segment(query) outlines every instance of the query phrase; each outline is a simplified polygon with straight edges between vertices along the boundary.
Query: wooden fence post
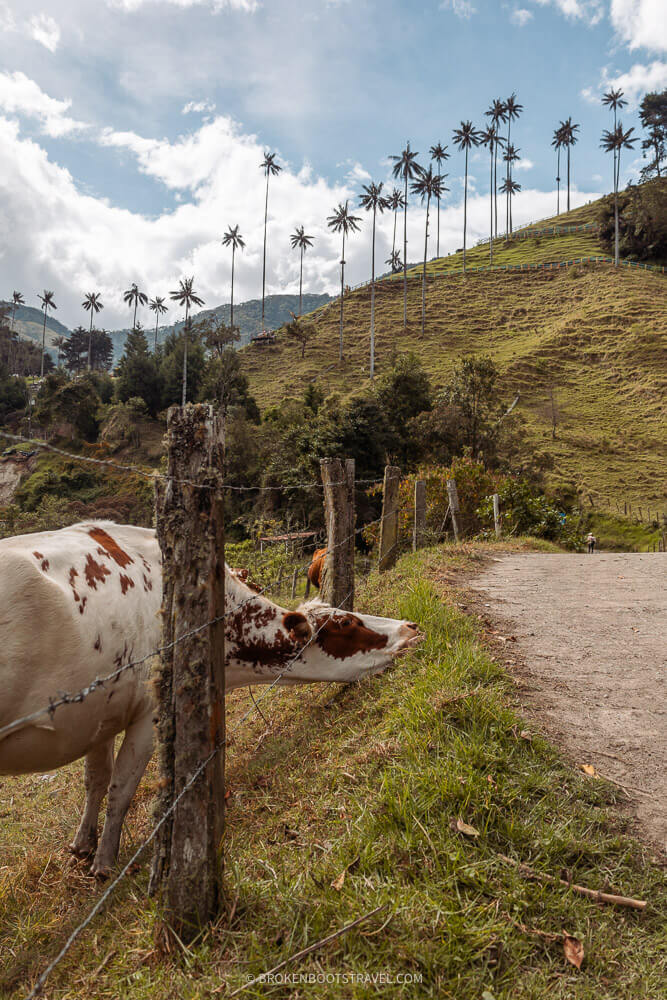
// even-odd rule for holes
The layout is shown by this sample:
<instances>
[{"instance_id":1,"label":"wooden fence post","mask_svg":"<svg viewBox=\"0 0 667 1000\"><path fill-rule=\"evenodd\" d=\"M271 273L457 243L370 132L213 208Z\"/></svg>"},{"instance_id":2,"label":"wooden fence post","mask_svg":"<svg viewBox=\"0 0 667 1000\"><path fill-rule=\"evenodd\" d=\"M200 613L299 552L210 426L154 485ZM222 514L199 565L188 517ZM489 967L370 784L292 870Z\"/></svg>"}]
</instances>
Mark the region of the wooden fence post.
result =
<instances>
[{"instance_id":1,"label":"wooden fence post","mask_svg":"<svg viewBox=\"0 0 667 1000\"><path fill-rule=\"evenodd\" d=\"M399 524L398 495L400 476L400 468L386 465L384 478L382 515L380 533L379 556L379 571L382 572L390 568L396 560L398 547L398 532Z\"/></svg>"},{"instance_id":2,"label":"wooden fence post","mask_svg":"<svg viewBox=\"0 0 667 1000\"><path fill-rule=\"evenodd\" d=\"M422 480L415 481L414 500L414 515L413 538L413 551L415 551L423 545L426 525L426 483Z\"/></svg>"},{"instance_id":3,"label":"wooden fence post","mask_svg":"<svg viewBox=\"0 0 667 1000\"><path fill-rule=\"evenodd\" d=\"M222 864L221 843L224 821L224 741L225 737L224 644L224 591L225 577L222 478L223 440L222 423L209 406L170 407L167 423L168 467L166 481L157 481L157 534L163 555L162 645L167 645L210 621L215 623L164 651L156 677L158 762L160 781L155 816L162 817L206 758L219 748L190 791L186 793L156 835L149 891L159 892L165 913L168 933L171 926L182 941L191 940L205 922L219 914L222 894ZM183 481L197 482L198 486L187 485Z\"/></svg>"},{"instance_id":4,"label":"wooden fence post","mask_svg":"<svg viewBox=\"0 0 667 1000\"><path fill-rule=\"evenodd\" d=\"M455 541L457 544L460 539L460 508L457 487L455 479L447 480L447 488L453 528Z\"/></svg>"},{"instance_id":5,"label":"wooden fence post","mask_svg":"<svg viewBox=\"0 0 667 1000\"><path fill-rule=\"evenodd\" d=\"M355 509L355 464L353 459L322 459L320 463L324 494L325 523L327 527L327 552L323 566L320 593L323 601L332 606L352 611L354 606L354 565L356 516Z\"/></svg>"},{"instance_id":6,"label":"wooden fence post","mask_svg":"<svg viewBox=\"0 0 667 1000\"><path fill-rule=\"evenodd\" d=\"M500 511L500 501L499 494L493 494L493 508L494 520L495 534L498 539L502 537L502 521Z\"/></svg>"}]
</instances>

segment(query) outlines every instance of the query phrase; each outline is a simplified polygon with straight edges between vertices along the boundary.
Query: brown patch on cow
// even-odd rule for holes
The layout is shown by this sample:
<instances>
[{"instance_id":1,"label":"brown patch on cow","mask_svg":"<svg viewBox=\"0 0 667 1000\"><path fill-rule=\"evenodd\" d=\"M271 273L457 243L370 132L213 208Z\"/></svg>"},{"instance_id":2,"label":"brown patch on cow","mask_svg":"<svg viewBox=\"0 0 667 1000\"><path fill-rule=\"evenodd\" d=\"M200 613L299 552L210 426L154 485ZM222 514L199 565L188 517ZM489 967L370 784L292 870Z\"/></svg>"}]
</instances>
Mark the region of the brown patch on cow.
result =
<instances>
[{"instance_id":1,"label":"brown patch on cow","mask_svg":"<svg viewBox=\"0 0 667 1000\"><path fill-rule=\"evenodd\" d=\"M32 553L36 559L41 562L40 567L43 572L47 572L49 568L49 560L45 558L41 553L36 551Z\"/></svg>"},{"instance_id":2,"label":"brown patch on cow","mask_svg":"<svg viewBox=\"0 0 667 1000\"><path fill-rule=\"evenodd\" d=\"M130 588L134 588L135 584L133 580L128 576L121 573L120 576L120 581L122 593L124 596Z\"/></svg>"},{"instance_id":3,"label":"brown patch on cow","mask_svg":"<svg viewBox=\"0 0 667 1000\"><path fill-rule=\"evenodd\" d=\"M78 571L73 567L69 571L69 583L73 593L75 601L79 603L79 596L76 589L75 583L75 579L78 575Z\"/></svg>"},{"instance_id":4,"label":"brown patch on cow","mask_svg":"<svg viewBox=\"0 0 667 1000\"><path fill-rule=\"evenodd\" d=\"M98 634L97 638L94 644L94 649L98 651L101 651L101 636Z\"/></svg>"},{"instance_id":5,"label":"brown patch on cow","mask_svg":"<svg viewBox=\"0 0 667 1000\"><path fill-rule=\"evenodd\" d=\"M311 584L319 589L321 585L321 581L324 563L327 553L327 548L316 549L313 555L312 560L307 572L308 579L310 580Z\"/></svg>"},{"instance_id":6,"label":"brown patch on cow","mask_svg":"<svg viewBox=\"0 0 667 1000\"><path fill-rule=\"evenodd\" d=\"M152 569L150 563L146 560L144 556L142 554L141 559L145 570L149 575L152 571Z\"/></svg>"},{"instance_id":7,"label":"brown patch on cow","mask_svg":"<svg viewBox=\"0 0 667 1000\"><path fill-rule=\"evenodd\" d=\"M312 629L305 615L299 612L288 612L283 617L283 626L295 642L305 642L310 639L312 633Z\"/></svg>"},{"instance_id":8,"label":"brown patch on cow","mask_svg":"<svg viewBox=\"0 0 667 1000\"><path fill-rule=\"evenodd\" d=\"M79 612L83 615L88 598L85 595L81 600L79 606Z\"/></svg>"},{"instance_id":9,"label":"brown patch on cow","mask_svg":"<svg viewBox=\"0 0 667 1000\"><path fill-rule=\"evenodd\" d=\"M281 667L296 651L293 642L289 641L285 636L279 633L273 641L269 642L265 639L259 637L246 642L242 642L238 644L230 643L229 657L256 665Z\"/></svg>"},{"instance_id":10,"label":"brown patch on cow","mask_svg":"<svg viewBox=\"0 0 667 1000\"><path fill-rule=\"evenodd\" d=\"M105 584L105 577L111 575L111 571L107 567L102 565L95 560L92 555L88 554L86 558L85 575L88 586L93 589L97 589L97 583Z\"/></svg>"},{"instance_id":11,"label":"brown patch on cow","mask_svg":"<svg viewBox=\"0 0 667 1000\"><path fill-rule=\"evenodd\" d=\"M152 590L152 583L147 577L144 573L143 576L144 591L147 592Z\"/></svg>"},{"instance_id":12,"label":"brown patch on cow","mask_svg":"<svg viewBox=\"0 0 667 1000\"><path fill-rule=\"evenodd\" d=\"M91 538L105 551L107 555L115 561L121 568L125 568L134 561L127 553L122 550L118 544L104 529L98 528L93 528L88 531Z\"/></svg>"},{"instance_id":13,"label":"brown patch on cow","mask_svg":"<svg viewBox=\"0 0 667 1000\"><path fill-rule=\"evenodd\" d=\"M323 624L318 626L317 637L316 641L326 654L336 659L346 659L360 653L364 653L384 648L387 644L389 638L368 628L356 615L348 614L323 618Z\"/></svg>"}]
</instances>

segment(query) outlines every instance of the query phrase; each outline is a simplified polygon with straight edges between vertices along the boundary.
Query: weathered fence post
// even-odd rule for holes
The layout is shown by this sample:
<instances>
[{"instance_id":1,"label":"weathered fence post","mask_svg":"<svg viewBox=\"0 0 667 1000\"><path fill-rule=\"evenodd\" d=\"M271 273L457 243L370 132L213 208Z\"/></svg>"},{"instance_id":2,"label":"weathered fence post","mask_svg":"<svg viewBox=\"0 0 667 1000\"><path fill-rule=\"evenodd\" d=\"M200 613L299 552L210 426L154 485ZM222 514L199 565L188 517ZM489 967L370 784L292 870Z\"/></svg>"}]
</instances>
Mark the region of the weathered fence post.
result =
<instances>
[{"instance_id":1,"label":"weathered fence post","mask_svg":"<svg viewBox=\"0 0 667 1000\"><path fill-rule=\"evenodd\" d=\"M322 459L320 463L324 494L325 523L327 528L327 553L324 561L320 591L322 599L325 603L348 610L354 610L354 565L356 516L355 509L355 460Z\"/></svg>"},{"instance_id":2,"label":"weathered fence post","mask_svg":"<svg viewBox=\"0 0 667 1000\"><path fill-rule=\"evenodd\" d=\"M400 468L386 465L383 488L383 501L379 550L379 571L382 572L390 568L396 560L398 545L399 512L398 507L398 494L400 478Z\"/></svg>"},{"instance_id":3,"label":"weathered fence post","mask_svg":"<svg viewBox=\"0 0 667 1000\"><path fill-rule=\"evenodd\" d=\"M156 678L159 785L155 817L163 816L204 761L212 758L190 791L185 794L156 835L150 889L160 893L168 927L172 927L182 941L191 939L205 922L219 913L222 891L221 841L224 821L224 750L225 728L224 672L224 587L225 579L222 474L223 446L222 423L209 406L170 407L167 424L168 469L165 483L159 480L156 499L158 536L163 556L162 646L177 642L164 652ZM182 641L176 640L194 630L200 630Z\"/></svg>"},{"instance_id":4,"label":"weathered fence post","mask_svg":"<svg viewBox=\"0 0 667 1000\"><path fill-rule=\"evenodd\" d=\"M456 481L452 479L447 481L447 488L455 542L458 543L460 539L460 507Z\"/></svg>"},{"instance_id":5,"label":"weathered fence post","mask_svg":"<svg viewBox=\"0 0 667 1000\"><path fill-rule=\"evenodd\" d=\"M493 494L493 509L495 533L497 539L502 537L502 520L500 512L500 501L499 494Z\"/></svg>"},{"instance_id":6,"label":"weathered fence post","mask_svg":"<svg viewBox=\"0 0 667 1000\"><path fill-rule=\"evenodd\" d=\"M298 567L294 569L293 574L291 592L291 597L294 601L296 594L298 577L299 571Z\"/></svg>"},{"instance_id":7,"label":"weathered fence post","mask_svg":"<svg viewBox=\"0 0 667 1000\"><path fill-rule=\"evenodd\" d=\"M423 545L426 525L426 483L422 480L415 481L414 500L414 516L413 539L413 551L415 551Z\"/></svg>"}]
</instances>

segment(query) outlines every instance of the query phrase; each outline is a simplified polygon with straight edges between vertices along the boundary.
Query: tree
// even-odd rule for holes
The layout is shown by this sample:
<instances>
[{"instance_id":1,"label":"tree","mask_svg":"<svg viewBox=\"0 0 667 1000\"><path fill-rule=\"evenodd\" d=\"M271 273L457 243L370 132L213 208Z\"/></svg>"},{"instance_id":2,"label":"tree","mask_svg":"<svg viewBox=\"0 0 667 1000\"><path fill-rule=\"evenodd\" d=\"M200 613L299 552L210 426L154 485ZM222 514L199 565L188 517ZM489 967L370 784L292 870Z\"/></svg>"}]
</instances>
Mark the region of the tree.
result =
<instances>
[{"instance_id":1,"label":"tree","mask_svg":"<svg viewBox=\"0 0 667 1000\"><path fill-rule=\"evenodd\" d=\"M442 175L441 166L443 162L450 158L450 154L447 153L447 147L439 142L430 147L430 154L433 161L437 163L438 169L438 174L444 178L448 175ZM436 255L440 258L440 195L437 196L437 244Z\"/></svg>"},{"instance_id":2,"label":"tree","mask_svg":"<svg viewBox=\"0 0 667 1000\"><path fill-rule=\"evenodd\" d=\"M573 124L571 116L565 121L560 123L560 129L562 136L562 145L566 147L567 151L567 211L570 212L570 189L571 167L571 148L578 140L576 133L580 128L580 124Z\"/></svg>"},{"instance_id":3,"label":"tree","mask_svg":"<svg viewBox=\"0 0 667 1000\"><path fill-rule=\"evenodd\" d=\"M471 121L461 121L461 127L453 131L453 140L460 150L465 150L465 171L464 194L464 222L463 245L463 271L465 275L466 263L467 217L468 162L470 148L479 144L480 138L480 134L474 127Z\"/></svg>"},{"instance_id":4,"label":"tree","mask_svg":"<svg viewBox=\"0 0 667 1000\"><path fill-rule=\"evenodd\" d=\"M442 391L442 400L459 408L462 417L465 443L470 449L473 459L477 456L480 443L484 437L492 433L496 423L497 401L496 388L497 370L492 360L488 357L474 357L463 359L456 368L449 382Z\"/></svg>"},{"instance_id":5,"label":"tree","mask_svg":"<svg viewBox=\"0 0 667 1000\"><path fill-rule=\"evenodd\" d=\"M188 358L188 340L190 333L190 319L189 314L192 305L202 306L205 301L194 292L194 277L180 279L178 290L170 291L170 298L178 303L181 307L185 305L185 319L183 335L183 365L182 388L182 406L186 405L187 396Z\"/></svg>"},{"instance_id":6,"label":"tree","mask_svg":"<svg viewBox=\"0 0 667 1000\"><path fill-rule=\"evenodd\" d=\"M255 400L248 392L248 378L243 372L238 354L235 350L228 348L219 355L213 358L206 367L200 392L200 401L215 402L225 418L231 406L243 406L249 419L259 423L259 410Z\"/></svg>"},{"instance_id":7,"label":"tree","mask_svg":"<svg viewBox=\"0 0 667 1000\"><path fill-rule=\"evenodd\" d=\"M419 358L413 352L399 355L392 370L377 381L377 398L385 414L386 423L395 435L396 443L392 449L395 457L404 468L413 464L415 452L413 439L409 429L409 422L420 413L432 409L432 399L430 383Z\"/></svg>"},{"instance_id":8,"label":"tree","mask_svg":"<svg viewBox=\"0 0 667 1000\"><path fill-rule=\"evenodd\" d=\"M510 177L506 177L503 181L500 190L506 197L509 203L509 226L510 224L509 234L511 237L512 231L512 213L511 200L513 196L521 191L521 184L515 181Z\"/></svg>"},{"instance_id":9,"label":"tree","mask_svg":"<svg viewBox=\"0 0 667 1000\"><path fill-rule=\"evenodd\" d=\"M428 169L422 171L417 179L412 183L411 188L412 193L417 194L421 197L422 204L426 201L425 231L422 284L422 303L421 332L423 337L425 330L426 286L426 268L428 248L428 233L430 202L433 197L439 201L443 192L447 190L444 185L443 178L438 174L433 174L432 167L429 163Z\"/></svg>"},{"instance_id":10,"label":"tree","mask_svg":"<svg viewBox=\"0 0 667 1000\"><path fill-rule=\"evenodd\" d=\"M161 398L161 387L155 354L150 353L144 331L138 325L128 334L123 355L118 365L117 372L116 388L118 399L123 402L138 397L143 399L151 416L155 416L160 408Z\"/></svg>"},{"instance_id":11,"label":"tree","mask_svg":"<svg viewBox=\"0 0 667 1000\"><path fill-rule=\"evenodd\" d=\"M211 313L196 324L193 329L193 335L204 342L209 350L215 355L220 356L229 347L240 340L240 333L237 327L225 324L223 317Z\"/></svg>"},{"instance_id":12,"label":"tree","mask_svg":"<svg viewBox=\"0 0 667 1000\"><path fill-rule=\"evenodd\" d=\"M67 338L63 336L58 336L53 339L53 345L57 351L57 357L58 367L60 368L62 363L62 359L64 355L64 350L67 344Z\"/></svg>"},{"instance_id":13,"label":"tree","mask_svg":"<svg viewBox=\"0 0 667 1000\"><path fill-rule=\"evenodd\" d=\"M503 145L504 140L500 135L500 124L507 122L507 104L501 99L494 99L490 107L484 114L490 118L496 130L497 137L496 146L494 157L494 179L493 183L494 197L494 236L497 237L498 233L497 181L497 151L498 147Z\"/></svg>"},{"instance_id":14,"label":"tree","mask_svg":"<svg viewBox=\"0 0 667 1000\"><path fill-rule=\"evenodd\" d=\"M523 110L523 106L517 102L515 92L505 101L508 128L507 143L508 150L511 145L511 129L512 121L518 119ZM508 186L506 197L506 212L507 216L506 231L509 232L511 228L510 223L511 199ZM509 181L512 176L512 170L511 165L513 161L506 159L507 167L506 177Z\"/></svg>"},{"instance_id":15,"label":"tree","mask_svg":"<svg viewBox=\"0 0 667 1000\"><path fill-rule=\"evenodd\" d=\"M128 290L123 293L123 300L130 308L134 308L133 322L132 329L136 328L137 309L139 305L145 306L148 301L148 296L143 292L139 290L137 284L133 283Z\"/></svg>"},{"instance_id":16,"label":"tree","mask_svg":"<svg viewBox=\"0 0 667 1000\"><path fill-rule=\"evenodd\" d=\"M261 332L265 332L265 289L266 267L267 228L268 220L268 206L269 180L271 176L277 176L282 168L276 161L277 154L273 153L265 152L263 161L260 165L260 169L264 170L266 178L265 213L264 222L263 259L262 286L262 311Z\"/></svg>"},{"instance_id":17,"label":"tree","mask_svg":"<svg viewBox=\"0 0 667 1000\"><path fill-rule=\"evenodd\" d=\"M45 334L48 308L55 310L57 309L54 299L54 292L52 291L44 290L43 295L37 295L42 304L42 308L44 312L43 332L42 341L42 355L40 377L44 377L45 338Z\"/></svg>"},{"instance_id":18,"label":"tree","mask_svg":"<svg viewBox=\"0 0 667 1000\"><path fill-rule=\"evenodd\" d=\"M389 203L389 208L394 212L394 217L392 251L392 256L396 255L395 243L396 245L396 227L398 210L405 207L405 199L400 189L394 187L388 199Z\"/></svg>"},{"instance_id":19,"label":"tree","mask_svg":"<svg viewBox=\"0 0 667 1000\"><path fill-rule=\"evenodd\" d=\"M339 348L339 362L343 361L343 333L344 311L344 294L345 240L347 236L360 229L360 218L350 214L348 207L348 200L344 205L340 203L326 222L328 226L334 233L342 233L341 274L340 315Z\"/></svg>"},{"instance_id":20,"label":"tree","mask_svg":"<svg viewBox=\"0 0 667 1000\"><path fill-rule=\"evenodd\" d=\"M54 427L59 432L58 424L64 422L70 424L75 434L88 441L93 441L97 438L99 427L98 413L101 401L92 378L86 374L79 380L68 380L63 371L48 375L39 392L36 403L34 416L38 423L45 427ZM81 475L87 486L91 481L90 473L82 470L75 475Z\"/></svg>"},{"instance_id":21,"label":"tree","mask_svg":"<svg viewBox=\"0 0 667 1000\"><path fill-rule=\"evenodd\" d=\"M113 361L113 344L107 331L94 329L87 331L80 325L70 335L59 348L59 357L64 357L66 369L72 373L79 373L85 368L90 357L92 369L108 371ZM58 339L53 344L58 347Z\"/></svg>"},{"instance_id":22,"label":"tree","mask_svg":"<svg viewBox=\"0 0 667 1000\"><path fill-rule=\"evenodd\" d=\"M385 261L385 264L390 268L392 273L395 274L400 272L402 267L401 257L399 252L394 250Z\"/></svg>"},{"instance_id":23,"label":"tree","mask_svg":"<svg viewBox=\"0 0 667 1000\"><path fill-rule=\"evenodd\" d=\"M234 283L235 253L237 249L241 250L245 249L245 243L243 238L239 232L239 224L233 227L229 227L223 236L222 243L223 246L231 246L232 250L231 285L230 310L230 325L234 327ZM268 194L268 176L267 178L267 196ZM262 319L262 329L263 327L263 317ZM265 241L266 239L266 230L265 232Z\"/></svg>"},{"instance_id":24,"label":"tree","mask_svg":"<svg viewBox=\"0 0 667 1000\"><path fill-rule=\"evenodd\" d=\"M168 307L164 305L164 298L157 296L149 301L149 310L155 313L156 320L154 338L154 353L157 353L158 345L158 328L160 316L166 314L168 310Z\"/></svg>"},{"instance_id":25,"label":"tree","mask_svg":"<svg viewBox=\"0 0 667 1000\"><path fill-rule=\"evenodd\" d=\"M608 107L613 110L614 118L614 132L617 127L617 115L619 110L626 106L628 102L624 98L624 93L621 89L615 90L611 87L608 92L603 95L601 102L604 106ZM616 150L614 150L614 177L616 173Z\"/></svg>"},{"instance_id":26,"label":"tree","mask_svg":"<svg viewBox=\"0 0 667 1000\"><path fill-rule=\"evenodd\" d=\"M667 89L659 93L655 92L646 94L641 102L639 114L643 128L648 132L648 137L642 141L642 148L645 156L648 151L652 151L652 158L647 165L641 172L642 180L647 180L654 176L661 177L661 165L666 156L667 138Z\"/></svg>"},{"instance_id":27,"label":"tree","mask_svg":"<svg viewBox=\"0 0 667 1000\"><path fill-rule=\"evenodd\" d=\"M363 193L360 197L360 204L362 208L373 213L372 232L371 277L371 318L370 341L370 360L369 375L373 380L375 372L375 253L376 231L376 217L378 212L382 213L390 207L390 200L382 195L383 183L377 184L373 183L363 186Z\"/></svg>"},{"instance_id":28,"label":"tree","mask_svg":"<svg viewBox=\"0 0 667 1000\"><path fill-rule=\"evenodd\" d=\"M410 142L408 141L405 149L399 154L388 157L394 162L392 172L393 178L402 178L404 182L403 206L404 212L404 238L403 267L403 281L404 299L403 322L404 330L407 326L407 218L408 196L408 183L416 178L421 169L416 161L418 153L410 149Z\"/></svg>"},{"instance_id":29,"label":"tree","mask_svg":"<svg viewBox=\"0 0 667 1000\"><path fill-rule=\"evenodd\" d=\"M161 397L160 408L163 409L175 404L182 403L184 358L187 349L187 394L190 401L198 398L207 363L204 347L201 342L192 335L192 329L188 330L187 343L185 327L181 332L168 334L157 358L161 389Z\"/></svg>"},{"instance_id":30,"label":"tree","mask_svg":"<svg viewBox=\"0 0 667 1000\"><path fill-rule=\"evenodd\" d=\"M21 292L14 290L12 297L12 315L10 332L11 330L11 342L17 340L15 328L15 316L17 308L25 304L24 298ZM11 354L8 360L8 362L11 374L13 368Z\"/></svg>"},{"instance_id":31,"label":"tree","mask_svg":"<svg viewBox=\"0 0 667 1000\"><path fill-rule=\"evenodd\" d=\"M302 316L302 289L303 267L303 260L306 249L312 246L314 237L306 235L304 225L296 228L294 233L290 237L291 245L293 249L299 249L300 253L300 272L299 295L299 316Z\"/></svg>"},{"instance_id":32,"label":"tree","mask_svg":"<svg viewBox=\"0 0 667 1000\"><path fill-rule=\"evenodd\" d=\"M492 266L493 258L494 201L494 182L493 178L494 162L494 151L496 147L497 133L497 127L493 124L491 124L485 129L480 132L480 144L489 148L490 156L490 237L489 241L490 247L490 263Z\"/></svg>"},{"instance_id":33,"label":"tree","mask_svg":"<svg viewBox=\"0 0 667 1000\"><path fill-rule=\"evenodd\" d=\"M560 216L560 183L561 179L560 174L560 163L561 149L564 145L562 127L558 126L554 131L551 145L556 149L557 155L557 174L556 178L557 184L557 216Z\"/></svg>"},{"instance_id":34,"label":"tree","mask_svg":"<svg viewBox=\"0 0 667 1000\"><path fill-rule=\"evenodd\" d=\"M606 130L602 133L601 146L607 152L613 152L614 160L613 170L614 212L614 263L617 268L620 262L619 238L619 218L618 195L620 172L620 159L622 149L631 149L637 139L631 138L634 128L624 131L621 121L614 130Z\"/></svg>"},{"instance_id":35,"label":"tree","mask_svg":"<svg viewBox=\"0 0 667 1000\"><path fill-rule=\"evenodd\" d=\"M635 260L663 260L667 258L667 180L663 177L642 184L630 185L624 190L619 190L617 197L619 222L620 253ZM612 254L615 244L615 199L611 196L602 200L599 211L600 225L600 241Z\"/></svg>"},{"instance_id":36,"label":"tree","mask_svg":"<svg viewBox=\"0 0 667 1000\"><path fill-rule=\"evenodd\" d=\"M305 349L314 332L312 326L303 322L300 318L291 313L292 317L291 321L284 325L284 330L286 335L300 344L301 348L301 357L305 357Z\"/></svg>"},{"instance_id":37,"label":"tree","mask_svg":"<svg viewBox=\"0 0 667 1000\"><path fill-rule=\"evenodd\" d=\"M91 371L92 361L92 335L93 319L104 307L100 298L100 293L96 292L92 292L85 295L82 305L85 311L90 312L89 340L88 351L88 370Z\"/></svg>"},{"instance_id":38,"label":"tree","mask_svg":"<svg viewBox=\"0 0 667 1000\"><path fill-rule=\"evenodd\" d=\"M519 154L520 150L508 143L502 159L508 164L506 180L501 190L505 193L508 206L508 229L506 234L506 238L512 235L512 205L511 198L513 194L520 190L520 185L515 185L512 179L512 164L520 159Z\"/></svg>"}]
</instances>

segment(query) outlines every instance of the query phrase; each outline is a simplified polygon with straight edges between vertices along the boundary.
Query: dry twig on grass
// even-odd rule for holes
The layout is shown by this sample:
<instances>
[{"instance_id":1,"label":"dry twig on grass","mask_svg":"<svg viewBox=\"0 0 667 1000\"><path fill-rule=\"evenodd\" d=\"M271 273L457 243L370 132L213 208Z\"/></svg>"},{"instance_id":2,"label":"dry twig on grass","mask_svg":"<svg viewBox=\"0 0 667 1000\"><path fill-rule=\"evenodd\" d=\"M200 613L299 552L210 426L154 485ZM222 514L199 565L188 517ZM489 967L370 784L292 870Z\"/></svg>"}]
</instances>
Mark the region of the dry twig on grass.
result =
<instances>
[{"instance_id":1,"label":"dry twig on grass","mask_svg":"<svg viewBox=\"0 0 667 1000\"><path fill-rule=\"evenodd\" d=\"M502 854L496 855L504 862L513 866L524 876L554 883L559 883L569 888L576 893L599 902L623 906L643 911L647 905L645 901L619 895L607 893L581 886L561 878L556 878L546 873L538 872L527 865Z\"/></svg>"}]
</instances>

